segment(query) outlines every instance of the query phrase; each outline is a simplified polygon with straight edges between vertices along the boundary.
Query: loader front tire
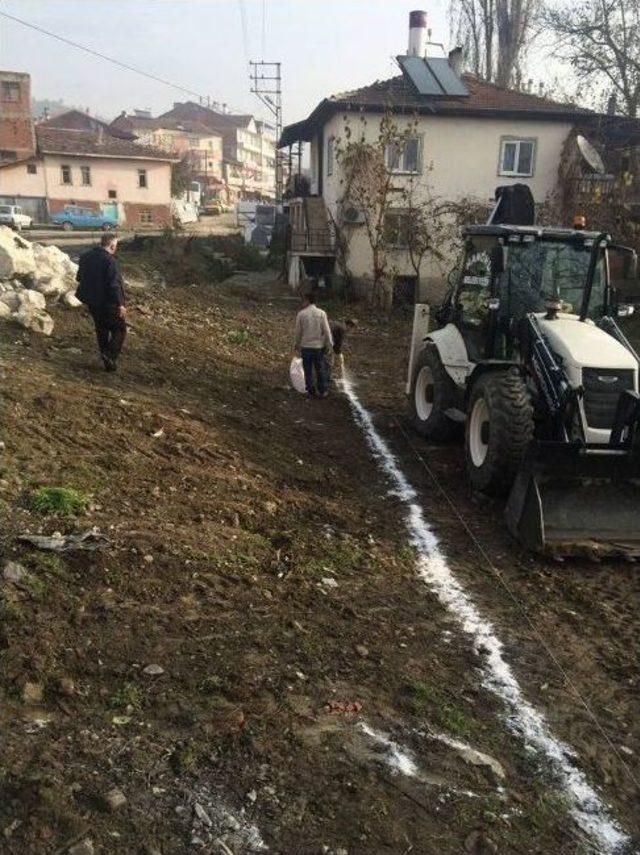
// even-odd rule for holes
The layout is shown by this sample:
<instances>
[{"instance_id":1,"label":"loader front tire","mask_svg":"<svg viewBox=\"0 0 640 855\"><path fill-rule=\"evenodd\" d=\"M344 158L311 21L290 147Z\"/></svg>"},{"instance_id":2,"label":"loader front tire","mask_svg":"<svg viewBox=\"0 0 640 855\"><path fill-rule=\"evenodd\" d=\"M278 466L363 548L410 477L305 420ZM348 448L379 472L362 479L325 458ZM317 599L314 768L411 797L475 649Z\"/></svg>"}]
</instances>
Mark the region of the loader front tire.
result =
<instances>
[{"instance_id":1,"label":"loader front tire","mask_svg":"<svg viewBox=\"0 0 640 855\"><path fill-rule=\"evenodd\" d=\"M412 382L410 401L410 414L415 430L426 439L441 442L452 439L459 432L459 425L445 414L447 410L457 406L456 386L442 364L437 348L428 342L417 359Z\"/></svg>"},{"instance_id":2,"label":"loader front tire","mask_svg":"<svg viewBox=\"0 0 640 855\"><path fill-rule=\"evenodd\" d=\"M468 406L465 437L465 452L467 472L473 488L491 495L502 495L508 492L533 436L533 409L524 381L516 368L482 374L475 382L472 388Z\"/></svg>"}]
</instances>

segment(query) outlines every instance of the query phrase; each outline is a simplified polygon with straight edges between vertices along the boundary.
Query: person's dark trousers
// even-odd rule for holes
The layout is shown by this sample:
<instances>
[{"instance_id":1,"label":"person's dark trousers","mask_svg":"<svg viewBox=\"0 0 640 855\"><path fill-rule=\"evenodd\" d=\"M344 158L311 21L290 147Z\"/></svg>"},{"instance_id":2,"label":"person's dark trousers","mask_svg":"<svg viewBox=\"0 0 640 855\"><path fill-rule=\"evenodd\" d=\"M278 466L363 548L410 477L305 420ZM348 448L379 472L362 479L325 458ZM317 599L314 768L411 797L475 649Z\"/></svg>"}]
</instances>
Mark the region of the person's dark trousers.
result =
<instances>
[{"instance_id":1,"label":"person's dark trousers","mask_svg":"<svg viewBox=\"0 0 640 855\"><path fill-rule=\"evenodd\" d=\"M321 395L326 391L327 385L325 370L325 360L323 348L301 348L301 354L305 379L305 384L308 395L314 394L314 371L316 380L318 393Z\"/></svg>"},{"instance_id":2,"label":"person's dark trousers","mask_svg":"<svg viewBox=\"0 0 640 855\"><path fill-rule=\"evenodd\" d=\"M122 349L126 335L127 328L125 320L119 316L117 306L89 306L88 308L94 322L100 353L103 358L115 363Z\"/></svg>"}]
</instances>

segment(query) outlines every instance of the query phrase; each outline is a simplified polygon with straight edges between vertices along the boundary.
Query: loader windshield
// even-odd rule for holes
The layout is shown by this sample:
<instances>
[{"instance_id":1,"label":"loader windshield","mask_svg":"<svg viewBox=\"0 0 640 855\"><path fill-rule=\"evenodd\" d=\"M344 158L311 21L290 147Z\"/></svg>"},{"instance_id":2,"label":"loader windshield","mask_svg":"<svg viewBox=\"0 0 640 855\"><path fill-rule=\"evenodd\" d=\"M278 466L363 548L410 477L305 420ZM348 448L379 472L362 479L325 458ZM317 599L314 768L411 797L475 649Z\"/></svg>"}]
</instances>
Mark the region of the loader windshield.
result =
<instances>
[{"instance_id":1,"label":"loader windshield","mask_svg":"<svg viewBox=\"0 0 640 855\"><path fill-rule=\"evenodd\" d=\"M507 272L508 312L510 317L520 317L529 312L544 312L549 301L558 299L563 302L562 312L580 314L592 247L589 243L567 242L547 240L533 240L527 242L509 243ZM596 268L587 315L595 320L603 315L606 301L606 281L604 265L604 254L602 254Z\"/></svg>"}]
</instances>

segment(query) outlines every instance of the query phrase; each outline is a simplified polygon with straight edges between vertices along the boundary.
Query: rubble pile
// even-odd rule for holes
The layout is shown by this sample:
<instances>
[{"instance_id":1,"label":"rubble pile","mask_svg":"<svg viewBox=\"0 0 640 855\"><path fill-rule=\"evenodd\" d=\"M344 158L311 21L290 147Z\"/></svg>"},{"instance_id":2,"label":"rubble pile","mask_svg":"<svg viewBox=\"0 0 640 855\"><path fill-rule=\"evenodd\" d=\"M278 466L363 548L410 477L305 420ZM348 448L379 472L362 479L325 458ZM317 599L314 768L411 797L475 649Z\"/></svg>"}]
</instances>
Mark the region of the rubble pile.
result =
<instances>
[{"instance_id":1,"label":"rubble pile","mask_svg":"<svg viewBox=\"0 0 640 855\"><path fill-rule=\"evenodd\" d=\"M55 246L43 246L29 242L8 227L0 227L0 319L5 319L42 334L50 335L53 329L53 319L47 311L47 303L59 302L71 309L81 305L75 296L77 265L63 252Z\"/></svg>"}]
</instances>

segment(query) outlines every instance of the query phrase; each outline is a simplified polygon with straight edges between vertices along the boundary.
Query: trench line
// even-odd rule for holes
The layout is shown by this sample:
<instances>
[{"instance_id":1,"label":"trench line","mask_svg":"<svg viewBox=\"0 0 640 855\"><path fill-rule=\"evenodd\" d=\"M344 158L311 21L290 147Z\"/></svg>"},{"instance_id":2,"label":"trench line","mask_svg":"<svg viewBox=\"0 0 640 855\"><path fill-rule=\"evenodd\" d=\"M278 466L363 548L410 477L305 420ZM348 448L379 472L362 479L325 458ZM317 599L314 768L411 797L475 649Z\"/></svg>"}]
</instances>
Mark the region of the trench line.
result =
<instances>
[{"instance_id":1,"label":"trench line","mask_svg":"<svg viewBox=\"0 0 640 855\"><path fill-rule=\"evenodd\" d=\"M482 668L484 686L504 702L507 726L524 740L525 744L545 755L566 791L572 816L583 832L591 838L603 855L614 855L623 851L630 843L630 839L610 813L610 809L590 785L581 769L576 764L576 755L569 746L553 736L543 715L525 697L520 685L503 655L503 645L497 636L491 622L483 617L462 585L454 575L436 537L426 519L417 493L399 467L397 459L374 426L372 416L359 400L351 378L345 377L341 382L342 389L349 403L356 421L363 431L368 445L374 457L394 486L393 492L406 506L405 521L412 544L418 551L417 569L418 574L458 622L463 630L472 639L477 654L485 656Z\"/></svg>"}]
</instances>

